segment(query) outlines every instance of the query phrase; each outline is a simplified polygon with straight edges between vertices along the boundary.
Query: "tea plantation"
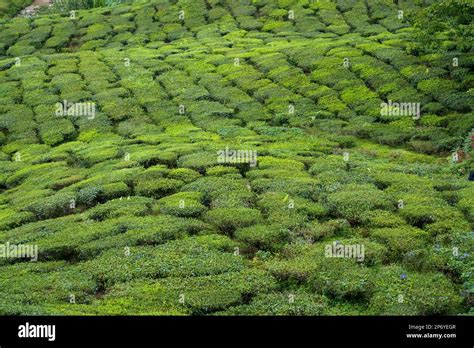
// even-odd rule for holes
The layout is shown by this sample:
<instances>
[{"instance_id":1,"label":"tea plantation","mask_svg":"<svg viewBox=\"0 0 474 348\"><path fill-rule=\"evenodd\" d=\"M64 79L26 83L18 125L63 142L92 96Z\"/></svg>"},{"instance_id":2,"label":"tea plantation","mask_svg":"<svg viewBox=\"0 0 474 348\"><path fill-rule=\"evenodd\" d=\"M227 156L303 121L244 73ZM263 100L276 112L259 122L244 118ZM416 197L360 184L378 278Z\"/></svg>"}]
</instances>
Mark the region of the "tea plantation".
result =
<instances>
[{"instance_id":1,"label":"tea plantation","mask_svg":"<svg viewBox=\"0 0 474 348\"><path fill-rule=\"evenodd\" d=\"M0 245L33 245L38 247L37 262L27 257L0 257L0 315L466 315L473 314L474 181L467 180L473 167L474 50L460 47L439 33L440 49L428 52L413 49L415 27L410 18L433 1L351 0L148 0L67 12L45 11L31 17L13 17L18 10L0 7L0 170ZM382 105L389 102L418 104L420 113L381 112ZM357 254L328 254L328 249L354 245Z\"/></svg>"}]
</instances>

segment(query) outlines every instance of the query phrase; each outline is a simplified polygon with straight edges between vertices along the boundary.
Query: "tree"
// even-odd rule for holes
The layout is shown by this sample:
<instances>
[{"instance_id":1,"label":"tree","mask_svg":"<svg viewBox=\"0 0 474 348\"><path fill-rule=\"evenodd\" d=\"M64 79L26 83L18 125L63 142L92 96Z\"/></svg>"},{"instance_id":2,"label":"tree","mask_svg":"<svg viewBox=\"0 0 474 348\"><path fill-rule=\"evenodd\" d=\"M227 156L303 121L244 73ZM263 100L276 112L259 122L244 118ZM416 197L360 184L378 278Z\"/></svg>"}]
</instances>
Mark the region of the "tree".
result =
<instances>
[{"instance_id":1,"label":"tree","mask_svg":"<svg viewBox=\"0 0 474 348\"><path fill-rule=\"evenodd\" d=\"M474 3L463 0L440 0L414 14L413 23L415 30L415 43L409 47L414 53L438 49L449 44L454 49L467 52L472 48L474 29L472 22L474 14Z\"/></svg>"}]
</instances>

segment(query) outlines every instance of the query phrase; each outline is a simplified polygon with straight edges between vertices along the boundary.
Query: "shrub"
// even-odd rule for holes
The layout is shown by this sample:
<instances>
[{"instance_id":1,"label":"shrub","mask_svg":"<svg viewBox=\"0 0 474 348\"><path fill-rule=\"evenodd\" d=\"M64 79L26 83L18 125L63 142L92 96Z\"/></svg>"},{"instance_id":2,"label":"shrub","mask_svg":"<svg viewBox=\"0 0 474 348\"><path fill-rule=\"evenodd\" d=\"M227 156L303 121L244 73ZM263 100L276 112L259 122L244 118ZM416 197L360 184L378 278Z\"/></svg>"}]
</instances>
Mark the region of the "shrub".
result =
<instances>
[{"instance_id":1,"label":"shrub","mask_svg":"<svg viewBox=\"0 0 474 348\"><path fill-rule=\"evenodd\" d=\"M145 314L169 313L173 311L183 314L202 315L225 309L231 306L242 304L246 297L277 288L274 279L263 271L257 270L244 270L240 272L231 272L217 275L180 278L169 278L152 282L134 282L129 286L125 284L116 285L106 297L104 309L115 309L114 314L138 313ZM180 302L180 298L184 298L184 304Z\"/></svg>"},{"instance_id":2,"label":"shrub","mask_svg":"<svg viewBox=\"0 0 474 348\"><path fill-rule=\"evenodd\" d=\"M235 238L240 241L244 242L257 249L274 251L280 249L282 245L289 240L289 231L281 226L275 225L257 225L249 227L238 229L235 233Z\"/></svg>"},{"instance_id":3,"label":"shrub","mask_svg":"<svg viewBox=\"0 0 474 348\"><path fill-rule=\"evenodd\" d=\"M353 224L362 223L366 221L365 213L368 211L376 209L390 210L394 207L394 203L388 195L382 191L378 190L373 185L347 185L340 190L334 193L328 194L326 204L329 210L336 216L343 217Z\"/></svg>"},{"instance_id":4,"label":"shrub","mask_svg":"<svg viewBox=\"0 0 474 348\"><path fill-rule=\"evenodd\" d=\"M327 299L321 296L302 291L297 291L293 292L276 292L259 294L248 304L232 307L225 311L215 313L218 315L225 315L240 316L244 315L257 316L268 316L316 316L324 314L326 306L328 306Z\"/></svg>"},{"instance_id":5,"label":"shrub","mask_svg":"<svg viewBox=\"0 0 474 348\"><path fill-rule=\"evenodd\" d=\"M140 195L156 198L160 198L166 196L175 192L183 185L183 182L179 180L163 178L163 179L143 181L138 182L135 188L135 192Z\"/></svg>"},{"instance_id":6,"label":"shrub","mask_svg":"<svg viewBox=\"0 0 474 348\"><path fill-rule=\"evenodd\" d=\"M173 215L183 217L196 217L202 214L206 209L205 205L200 204L203 196L200 192L180 192L170 196L162 198L158 201L157 208L161 213Z\"/></svg>"},{"instance_id":7,"label":"shrub","mask_svg":"<svg viewBox=\"0 0 474 348\"><path fill-rule=\"evenodd\" d=\"M326 245L332 245L330 241L325 244L305 245L295 246L282 252L287 257L270 259L263 264L267 270L281 282L287 286L297 286L302 287L306 284L314 291L321 295L327 295L339 300L358 301L362 302L368 300L372 294L373 288L372 271L364 265L372 265L383 262L384 248L372 242L368 244L366 240L345 239L338 241L344 244L362 244L366 246L367 254L367 261L364 257L364 262L358 262L354 259L335 257L326 257Z\"/></svg>"},{"instance_id":8,"label":"shrub","mask_svg":"<svg viewBox=\"0 0 474 348\"><path fill-rule=\"evenodd\" d=\"M400 197L404 202L404 208L399 210L399 214L411 225L421 228L425 228L427 224L445 222L449 221L452 226L456 226L465 222L464 218L459 211L443 202L440 198L418 195L417 196L408 194Z\"/></svg>"},{"instance_id":9,"label":"shrub","mask_svg":"<svg viewBox=\"0 0 474 348\"><path fill-rule=\"evenodd\" d=\"M63 188L67 187L80 181L84 179L84 175L72 175L65 178L60 179L54 182L50 187L54 190L59 190Z\"/></svg>"},{"instance_id":10,"label":"shrub","mask_svg":"<svg viewBox=\"0 0 474 348\"><path fill-rule=\"evenodd\" d=\"M171 170L168 175L169 178L183 181L185 183L189 183L194 181L200 177L201 175L197 172L188 168L177 168Z\"/></svg>"},{"instance_id":11,"label":"shrub","mask_svg":"<svg viewBox=\"0 0 474 348\"><path fill-rule=\"evenodd\" d=\"M115 121L121 121L133 117L138 117L142 115L143 111L136 103L133 99L129 98L125 98L121 99L114 99L107 102L100 109L111 119Z\"/></svg>"},{"instance_id":12,"label":"shrub","mask_svg":"<svg viewBox=\"0 0 474 348\"><path fill-rule=\"evenodd\" d=\"M128 257L123 248L110 250L93 260L85 262L80 266L87 274L91 274L98 282L109 286L117 282L129 281L138 278L149 278L199 276L239 271L244 268L243 258L236 256L232 253L219 251L213 244L206 244L206 241L219 242L219 237L211 236L193 237L187 239L174 241L155 247L131 247Z\"/></svg>"},{"instance_id":13,"label":"shrub","mask_svg":"<svg viewBox=\"0 0 474 348\"><path fill-rule=\"evenodd\" d=\"M101 228L105 231L98 231L80 244L79 253L80 258L89 258L102 250L122 248L140 245L155 245L165 243L169 241L200 233L205 234L211 232L208 225L198 220L190 219L182 219L168 215L152 216L140 216L141 213L135 207L137 217L132 216L133 211L116 220L102 222L94 228ZM152 209L147 207L147 212Z\"/></svg>"},{"instance_id":14,"label":"shrub","mask_svg":"<svg viewBox=\"0 0 474 348\"><path fill-rule=\"evenodd\" d=\"M113 183L107 184L101 187L101 199L106 200L127 196L130 194L130 189L126 183L122 182L115 182L117 183Z\"/></svg>"},{"instance_id":15,"label":"shrub","mask_svg":"<svg viewBox=\"0 0 474 348\"><path fill-rule=\"evenodd\" d=\"M433 79L424 80L419 82L417 87L423 92L430 94L438 99L441 99L449 93L451 93L454 88L455 83L453 81L442 79L437 78Z\"/></svg>"},{"instance_id":16,"label":"shrub","mask_svg":"<svg viewBox=\"0 0 474 348\"><path fill-rule=\"evenodd\" d=\"M204 204L217 208L222 208L226 207L230 208L249 207L253 200L253 194L248 189L245 181L232 178L218 177L203 177L191 183L186 185L181 189L184 191L198 191L204 193Z\"/></svg>"},{"instance_id":17,"label":"shrub","mask_svg":"<svg viewBox=\"0 0 474 348\"><path fill-rule=\"evenodd\" d=\"M472 182L466 178L472 165L471 139L474 54L467 52L434 52L422 55L411 54L410 24L396 19L397 7L390 1L227 0L187 1L155 0L76 12L76 20L45 7L32 18L2 18L0 25L0 242L38 244L40 261L31 264L22 260L0 260L0 314L158 315L211 314L345 315L396 314L468 314L472 284L471 237L474 219ZM96 117L55 117L55 103L66 99L71 102L93 101L97 104ZM418 121L409 116L380 115L380 101L421 102L423 115ZM325 246L334 242L365 246L364 260L325 257ZM219 163L218 151L226 148L258 150L257 167L245 163ZM462 163L451 164L450 153L462 148L466 155ZM421 5L403 0L400 9L416 13ZM92 0L61 1L65 6L88 7ZM441 49L457 46L440 33ZM0 0L0 17L3 4L12 3L8 11L25 0ZM408 272L408 282L398 284L398 272ZM78 304L67 303L70 291L76 293ZM350 150L350 161L343 161L342 151ZM396 298L403 289L406 303ZM177 18L181 9L185 10L184 21Z\"/></svg>"},{"instance_id":18,"label":"shrub","mask_svg":"<svg viewBox=\"0 0 474 348\"><path fill-rule=\"evenodd\" d=\"M257 193L272 192L284 192L290 195L300 196L307 199L313 199L317 197L318 187L317 188L318 181L314 179L310 178L300 177L295 177L293 178L276 178L268 179L264 178L258 179L252 181L252 186Z\"/></svg>"},{"instance_id":19,"label":"shrub","mask_svg":"<svg viewBox=\"0 0 474 348\"><path fill-rule=\"evenodd\" d=\"M472 189L467 188L465 189L460 191L460 199L458 202L457 206L465 215L469 222L474 223L474 194Z\"/></svg>"},{"instance_id":20,"label":"shrub","mask_svg":"<svg viewBox=\"0 0 474 348\"><path fill-rule=\"evenodd\" d=\"M405 254L424 248L427 243L428 235L425 231L408 226L402 226L398 227L390 228L379 228L371 230L371 237L378 241L387 247L390 253L390 260L395 261L401 261Z\"/></svg>"},{"instance_id":21,"label":"shrub","mask_svg":"<svg viewBox=\"0 0 474 348\"><path fill-rule=\"evenodd\" d=\"M304 170L304 164L300 162L290 159L282 159L263 156L265 157L259 157L258 161L259 163L259 169L268 169L272 168L284 170L282 169L289 169L293 171L300 171Z\"/></svg>"},{"instance_id":22,"label":"shrub","mask_svg":"<svg viewBox=\"0 0 474 348\"><path fill-rule=\"evenodd\" d=\"M2 271L1 282L5 287L0 290L1 295L7 300L0 305L0 312L6 315L5 311L14 310L8 314L18 314L25 315L38 313L45 314L45 304L49 304L68 303L70 294L74 294L75 298L78 303L90 303L96 290L96 284L90 277L77 271L75 267L67 267L66 262L42 262L40 263L19 263L14 265L2 267ZM9 296L6 296L7 292L3 289L8 289Z\"/></svg>"},{"instance_id":23,"label":"shrub","mask_svg":"<svg viewBox=\"0 0 474 348\"><path fill-rule=\"evenodd\" d=\"M261 214L259 210L247 208L217 208L209 211L204 214L204 219L208 222L216 226L223 232L227 234L232 234L236 229L249 226L258 223L261 219Z\"/></svg>"},{"instance_id":24,"label":"shrub","mask_svg":"<svg viewBox=\"0 0 474 348\"><path fill-rule=\"evenodd\" d=\"M342 235L346 234L350 226L347 220L343 219L337 219L335 220L330 220L322 222L315 221L300 232L303 236L312 241L318 240L324 238L328 238L332 237L336 235Z\"/></svg>"},{"instance_id":25,"label":"shrub","mask_svg":"<svg viewBox=\"0 0 474 348\"><path fill-rule=\"evenodd\" d=\"M198 152L198 153L186 155L179 158L178 162L178 166L192 169L197 171L203 174L207 168L217 165L217 153L202 152Z\"/></svg>"},{"instance_id":26,"label":"shrub","mask_svg":"<svg viewBox=\"0 0 474 348\"><path fill-rule=\"evenodd\" d=\"M317 271L313 272L309 278L308 282L313 290L318 293L331 296L337 299L358 300L366 300L372 295L373 287L372 280L373 276L371 271L365 267L357 264L354 260L341 259L337 258L328 258L325 261L320 263Z\"/></svg>"},{"instance_id":27,"label":"shrub","mask_svg":"<svg viewBox=\"0 0 474 348\"><path fill-rule=\"evenodd\" d=\"M29 5L33 1L29 0L19 0L15 1L2 1L0 4L0 17L12 17L16 15L19 11Z\"/></svg>"},{"instance_id":28,"label":"shrub","mask_svg":"<svg viewBox=\"0 0 474 348\"><path fill-rule=\"evenodd\" d=\"M399 266L387 266L380 269L375 275L374 281L375 285L374 294L370 302L369 311L375 315L444 315L457 313L462 299L455 291L453 286L443 274L435 273L409 273L405 271Z\"/></svg>"},{"instance_id":29,"label":"shrub","mask_svg":"<svg viewBox=\"0 0 474 348\"><path fill-rule=\"evenodd\" d=\"M80 39L84 42L85 42L102 38L106 37L109 32L111 31L111 27L107 24L101 23L97 23L88 27L87 30L86 34Z\"/></svg>"},{"instance_id":30,"label":"shrub","mask_svg":"<svg viewBox=\"0 0 474 348\"><path fill-rule=\"evenodd\" d=\"M239 170L237 168L228 166L216 166L210 168L206 170L206 174L209 176L225 176L229 174L231 175L238 174L239 174Z\"/></svg>"},{"instance_id":31,"label":"shrub","mask_svg":"<svg viewBox=\"0 0 474 348\"><path fill-rule=\"evenodd\" d=\"M27 211L21 212L17 212L13 210L9 209L4 210L0 211L0 230L9 230L13 228L17 227L34 220L35 216L33 213Z\"/></svg>"},{"instance_id":32,"label":"shrub","mask_svg":"<svg viewBox=\"0 0 474 348\"><path fill-rule=\"evenodd\" d=\"M101 193L102 193L102 189L101 187L93 186L89 186L79 190L79 191L76 198L78 204L83 205L87 207L90 207L94 205L99 201Z\"/></svg>"},{"instance_id":33,"label":"shrub","mask_svg":"<svg viewBox=\"0 0 474 348\"><path fill-rule=\"evenodd\" d=\"M322 205L300 197L291 197L287 194L279 192L268 192L259 196L260 198L257 204L265 215L270 215L282 213L293 213L300 214L310 220L316 219L325 215L327 211Z\"/></svg>"},{"instance_id":34,"label":"shrub","mask_svg":"<svg viewBox=\"0 0 474 348\"><path fill-rule=\"evenodd\" d=\"M142 197L132 197L125 199L114 199L102 204L97 205L87 211L87 218L100 221L107 219L117 218L124 215L143 216L151 211L151 204L153 203L153 199ZM121 189L125 187L119 187L124 183L110 184L110 185ZM105 187L109 185L105 185L103 193L109 191Z\"/></svg>"},{"instance_id":35,"label":"shrub","mask_svg":"<svg viewBox=\"0 0 474 348\"><path fill-rule=\"evenodd\" d=\"M405 220L392 212L384 210L373 210L366 213L365 216L367 220L367 226L372 227L384 228L387 227L397 227L406 224Z\"/></svg>"},{"instance_id":36,"label":"shrub","mask_svg":"<svg viewBox=\"0 0 474 348\"><path fill-rule=\"evenodd\" d=\"M74 211L74 208L71 208L71 203L76 197L74 193L68 192L59 192L54 195L36 200L28 205L25 209L26 210L31 212L35 215L37 219L49 219L68 214Z\"/></svg>"},{"instance_id":37,"label":"shrub","mask_svg":"<svg viewBox=\"0 0 474 348\"><path fill-rule=\"evenodd\" d=\"M43 142L49 145L55 145L61 143L73 135L75 131L73 124L67 119L61 119L43 123L42 123L40 127L40 132Z\"/></svg>"}]
</instances>

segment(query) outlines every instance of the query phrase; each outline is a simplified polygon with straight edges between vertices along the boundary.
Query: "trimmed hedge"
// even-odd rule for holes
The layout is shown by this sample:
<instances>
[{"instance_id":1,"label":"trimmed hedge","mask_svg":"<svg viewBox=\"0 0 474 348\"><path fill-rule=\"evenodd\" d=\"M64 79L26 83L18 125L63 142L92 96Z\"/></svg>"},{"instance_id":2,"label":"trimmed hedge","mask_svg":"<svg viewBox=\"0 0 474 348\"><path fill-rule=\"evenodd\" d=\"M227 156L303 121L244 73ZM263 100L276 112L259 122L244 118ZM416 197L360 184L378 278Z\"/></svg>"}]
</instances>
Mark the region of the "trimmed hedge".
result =
<instances>
[{"instance_id":1,"label":"trimmed hedge","mask_svg":"<svg viewBox=\"0 0 474 348\"><path fill-rule=\"evenodd\" d=\"M222 232L228 234L232 234L236 229L246 227L258 223L262 219L260 211L256 209L244 208L217 208L209 211L204 214L204 220L214 225L219 228Z\"/></svg>"}]
</instances>

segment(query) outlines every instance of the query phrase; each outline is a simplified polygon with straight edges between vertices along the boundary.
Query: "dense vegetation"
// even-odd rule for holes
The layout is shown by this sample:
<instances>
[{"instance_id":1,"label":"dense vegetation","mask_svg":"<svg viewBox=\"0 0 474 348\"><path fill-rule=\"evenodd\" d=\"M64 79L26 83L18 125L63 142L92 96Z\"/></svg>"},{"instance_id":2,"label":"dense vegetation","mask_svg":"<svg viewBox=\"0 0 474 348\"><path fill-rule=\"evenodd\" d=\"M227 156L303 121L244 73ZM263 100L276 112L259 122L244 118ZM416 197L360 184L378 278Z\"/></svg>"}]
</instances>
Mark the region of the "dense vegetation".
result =
<instances>
[{"instance_id":1,"label":"dense vegetation","mask_svg":"<svg viewBox=\"0 0 474 348\"><path fill-rule=\"evenodd\" d=\"M0 258L0 314L307 315L397 315L472 314L473 272L474 183L466 179L472 167L473 48L452 43L449 34L438 32L436 51L416 39L415 17L422 9L421 1L357 0L320 1L300 0L152 0L77 11L0 20L0 244L38 245L39 261ZM365 246L364 260L326 257L325 247L337 243ZM421 116L381 115L381 103L388 101L421 103ZM95 103L97 109L90 117L58 115L56 102ZM257 151L257 163L220 163L217 152L227 149Z\"/></svg>"},{"instance_id":2,"label":"dense vegetation","mask_svg":"<svg viewBox=\"0 0 474 348\"><path fill-rule=\"evenodd\" d=\"M29 5L34 1L32 0L0 0L0 18L5 17L11 17L17 14L20 10Z\"/></svg>"}]
</instances>

